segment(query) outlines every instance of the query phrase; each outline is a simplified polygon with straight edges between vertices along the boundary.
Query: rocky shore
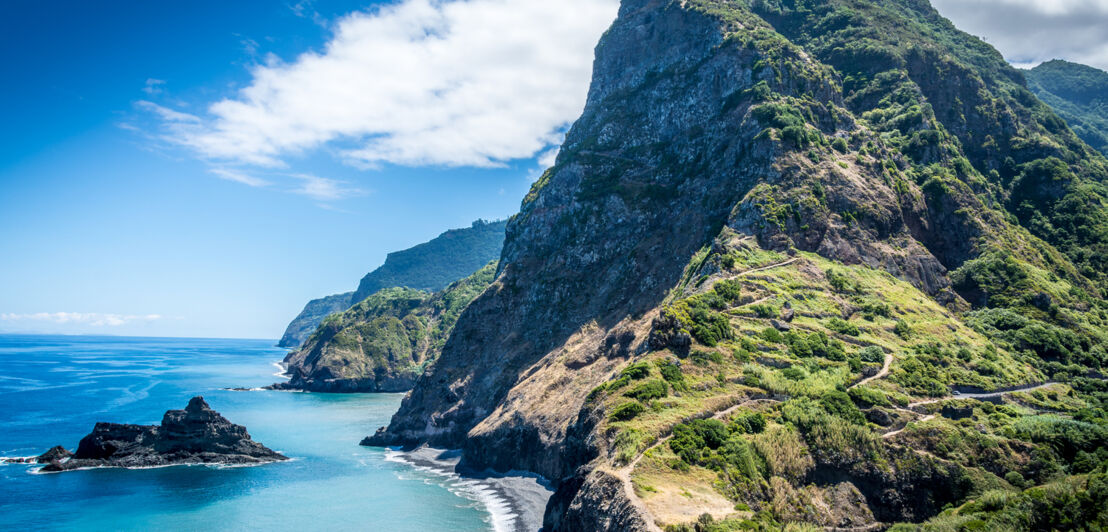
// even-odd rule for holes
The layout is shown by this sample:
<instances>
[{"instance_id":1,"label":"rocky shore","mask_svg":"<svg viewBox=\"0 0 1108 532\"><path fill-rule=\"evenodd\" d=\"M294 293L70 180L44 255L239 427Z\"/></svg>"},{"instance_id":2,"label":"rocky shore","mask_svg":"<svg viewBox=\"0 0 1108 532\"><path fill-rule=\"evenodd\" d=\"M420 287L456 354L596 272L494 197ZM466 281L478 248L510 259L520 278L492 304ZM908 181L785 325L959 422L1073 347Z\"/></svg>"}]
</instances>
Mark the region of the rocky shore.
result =
<instances>
[{"instance_id":1,"label":"rocky shore","mask_svg":"<svg viewBox=\"0 0 1108 532\"><path fill-rule=\"evenodd\" d=\"M98 422L92 432L81 440L75 453L70 453L59 445L34 460L46 464L42 472L57 472L100 467L132 468L195 464L252 465L287 460L288 458L252 440L245 427L232 423L210 407L201 396L191 398L185 410L167 410L160 425L136 425Z\"/></svg>"}]
</instances>

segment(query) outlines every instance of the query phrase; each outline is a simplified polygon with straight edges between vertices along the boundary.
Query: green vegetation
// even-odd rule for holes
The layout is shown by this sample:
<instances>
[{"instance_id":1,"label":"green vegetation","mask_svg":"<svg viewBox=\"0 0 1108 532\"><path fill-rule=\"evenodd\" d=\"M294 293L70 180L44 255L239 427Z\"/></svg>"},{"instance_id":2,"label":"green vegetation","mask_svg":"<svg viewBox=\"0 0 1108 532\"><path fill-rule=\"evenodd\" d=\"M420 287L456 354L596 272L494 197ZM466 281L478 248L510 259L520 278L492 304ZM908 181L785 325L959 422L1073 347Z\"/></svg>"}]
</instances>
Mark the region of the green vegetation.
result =
<instances>
[{"instance_id":1,"label":"green vegetation","mask_svg":"<svg viewBox=\"0 0 1108 532\"><path fill-rule=\"evenodd\" d=\"M289 355L286 361L297 370L292 385L313 390L336 391L377 390L382 387L396 391L407 389L426 368L435 361L462 311L492 283L496 270L495 260L463 279L434 294L408 288L389 288L378 291L347 310L326 317L300 350Z\"/></svg>"},{"instance_id":2,"label":"green vegetation","mask_svg":"<svg viewBox=\"0 0 1108 532\"><path fill-rule=\"evenodd\" d=\"M1068 124L1077 136L1102 153L1108 156L1108 73L1092 67L1059 60L1054 60L1043 63L1032 69L1024 72L1028 82L1029 89L1044 102L1051 106Z\"/></svg>"},{"instance_id":3,"label":"green vegetation","mask_svg":"<svg viewBox=\"0 0 1108 532\"><path fill-rule=\"evenodd\" d=\"M477 220L468 228L450 230L429 241L402 251L390 253L383 265L363 277L352 299L356 303L382 289L390 287L405 287L427 291L440 291L452 283L469 275L491 261L499 259L504 237L507 220L491 221Z\"/></svg>"}]
</instances>

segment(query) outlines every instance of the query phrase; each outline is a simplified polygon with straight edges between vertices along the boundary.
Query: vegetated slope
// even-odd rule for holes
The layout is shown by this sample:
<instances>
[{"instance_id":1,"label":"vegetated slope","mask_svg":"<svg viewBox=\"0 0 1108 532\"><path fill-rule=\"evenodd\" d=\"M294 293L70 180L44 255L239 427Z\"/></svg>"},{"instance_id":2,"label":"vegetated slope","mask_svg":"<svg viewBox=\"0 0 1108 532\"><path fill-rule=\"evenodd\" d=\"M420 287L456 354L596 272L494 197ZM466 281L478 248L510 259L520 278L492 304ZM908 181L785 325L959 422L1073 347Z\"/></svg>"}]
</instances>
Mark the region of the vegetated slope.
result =
<instances>
[{"instance_id":1,"label":"vegetated slope","mask_svg":"<svg viewBox=\"0 0 1108 532\"><path fill-rule=\"evenodd\" d=\"M286 383L275 384L271 388L327 392L397 392L409 390L426 368L436 360L444 342L464 308L492 282L496 269L494 260L468 277L435 294L408 288L396 287L380 290L346 311L328 316L300 349L289 354L284 361L291 379Z\"/></svg>"},{"instance_id":2,"label":"vegetated slope","mask_svg":"<svg viewBox=\"0 0 1108 532\"><path fill-rule=\"evenodd\" d=\"M1108 247L1104 161L1023 85L1023 77L987 44L958 31L922 0L826 0L773 2L624 0L615 23L598 44L588 104L568 134L555 164L534 186L509 224L498 278L464 311L431 372L409 393L391 424L366 441L375 445L421 444L463 448L463 464L472 468L527 469L549 477L559 486L546 511L550 530L648 530L661 525L702 529L776 529L783 521L850 527L932 519L1023 528L1065 528L1060 520L1103 521L1107 389L1097 373L1106 362L1105 251ZM996 404L956 399L955 392L990 391ZM1081 503L1064 512L1070 493Z\"/></svg>"},{"instance_id":3,"label":"vegetated slope","mask_svg":"<svg viewBox=\"0 0 1108 532\"><path fill-rule=\"evenodd\" d=\"M468 228L448 230L430 241L399 252L390 253L382 266L362 278L352 300L355 304L381 289L399 286L429 291L437 291L481 268L490 261L498 258L502 247L507 220L489 222L477 220Z\"/></svg>"},{"instance_id":4,"label":"vegetated slope","mask_svg":"<svg viewBox=\"0 0 1108 532\"><path fill-rule=\"evenodd\" d=\"M343 311L351 307L351 302L354 292L347 292L342 294L337 294L309 301L304 308L288 326L277 346L287 348L298 348L325 317L333 313Z\"/></svg>"},{"instance_id":5,"label":"vegetated slope","mask_svg":"<svg viewBox=\"0 0 1108 532\"><path fill-rule=\"evenodd\" d=\"M277 346L297 349L312 333L326 315L345 310L384 288L403 287L427 291L437 291L475 271L500 256L507 221L492 221L476 220L469 228L452 229L425 243L388 255L383 265L363 277L356 292L334 295L309 302L301 313L290 323Z\"/></svg>"},{"instance_id":6,"label":"vegetated slope","mask_svg":"<svg viewBox=\"0 0 1108 532\"><path fill-rule=\"evenodd\" d=\"M1108 72L1092 67L1060 60L1051 60L1025 72L1029 88L1043 101L1052 107L1069 125L1080 138L1103 154L1108 155Z\"/></svg>"}]
</instances>

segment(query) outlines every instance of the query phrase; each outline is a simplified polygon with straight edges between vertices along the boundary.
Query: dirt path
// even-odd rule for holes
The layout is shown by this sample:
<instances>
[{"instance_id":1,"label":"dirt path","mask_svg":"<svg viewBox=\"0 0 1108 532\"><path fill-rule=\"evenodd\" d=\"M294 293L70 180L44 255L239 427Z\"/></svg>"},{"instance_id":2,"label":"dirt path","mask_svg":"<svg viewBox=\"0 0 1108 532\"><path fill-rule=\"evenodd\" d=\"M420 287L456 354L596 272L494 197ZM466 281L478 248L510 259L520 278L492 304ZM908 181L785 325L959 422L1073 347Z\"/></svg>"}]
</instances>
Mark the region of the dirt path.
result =
<instances>
[{"instance_id":1,"label":"dirt path","mask_svg":"<svg viewBox=\"0 0 1108 532\"><path fill-rule=\"evenodd\" d=\"M1054 382L1047 382L1041 384L1024 386L1009 390L999 392L981 393L965 393L948 396L909 403L908 408L931 404L949 400L964 399L984 399L995 398L1009 394L1036 390L1048 387L1058 383Z\"/></svg>"},{"instance_id":2,"label":"dirt path","mask_svg":"<svg viewBox=\"0 0 1108 532\"><path fill-rule=\"evenodd\" d=\"M892 353L886 353L882 367L880 371L874 375L863 379L852 385L848 388L853 388L857 386L862 385L877 379L882 378L888 375L893 358Z\"/></svg>"},{"instance_id":3,"label":"dirt path","mask_svg":"<svg viewBox=\"0 0 1108 532\"><path fill-rule=\"evenodd\" d=\"M907 428L908 424L913 422L907 422L905 426L893 431L883 434L881 438L887 439L892 437L902 432ZM922 423L933 419L937 416L933 415L927 415L917 420L913 423Z\"/></svg>"},{"instance_id":4,"label":"dirt path","mask_svg":"<svg viewBox=\"0 0 1108 532\"><path fill-rule=\"evenodd\" d=\"M660 439L636 455L636 457L625 466L612 471L620 480L623 486L625 494L639 512L648 520L651 531L661 531L653 521L653 517L642 500L635 492L631 475L637 465L647 452L664 444L672 438L672 432ZM746 400L711 415L709 419L723 419L740 408L747 407L762 402L776 402L776 399L760 398Z\"/></svg>"},{"instance_id":5,"label":"dirt path","mask_svg":"<svg viewBox=\"0 0 1108 532\"><path fill-rule=\"evenodd\" d=\"M782 262L769 265L744 271L737 274L736 277L748 275L784 266L791 264L799 260L799 258L792 258Z\"/></svg>"}]
</instances>

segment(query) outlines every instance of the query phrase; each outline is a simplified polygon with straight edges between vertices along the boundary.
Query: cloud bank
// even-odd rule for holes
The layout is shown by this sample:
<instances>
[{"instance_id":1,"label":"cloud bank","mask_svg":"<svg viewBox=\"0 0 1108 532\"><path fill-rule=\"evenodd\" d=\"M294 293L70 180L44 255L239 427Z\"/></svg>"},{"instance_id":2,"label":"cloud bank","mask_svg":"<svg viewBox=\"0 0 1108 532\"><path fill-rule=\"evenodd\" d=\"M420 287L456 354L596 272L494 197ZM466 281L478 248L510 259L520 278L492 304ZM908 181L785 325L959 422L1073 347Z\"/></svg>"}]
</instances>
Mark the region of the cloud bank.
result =
<instances>
[{"instance_id":1,"label":"cloud bank","mask_svg":"<svg viewBox=\"0 0 1108 532\"><path fill-rule=\"evenodd\" d=\"M17 322L48 322L60 324L76 324L100 327L114 327L136 322L148 322L160 320L162 316L157 314L139 315L129 315L94 313L58 312L48 313L42 312L29 314L0 313L0 321Z\"/></svg>"},{"instance_id":2,"label":"cloud bank","mask_svg":"<svg viewBox=\"0 0 1108 532\"><path fill-rule=\"evenodd\" d=\"M510 160L531 157L560 142L563 129L582 111L591 75L593 47L615 16L619 0L470 0L466 1L406 0L376 10L351 14L335 22L333 36L322 51L305 53L287 63L272 57L252 70L252 81L230 98L217 101L197 116L147 102L139 103L168 127L168 138L210 160L273 167L284 167L286 158L326 147L350 165L372 167L387 163L410 166L496 166ZM305 180L305 189L320 198L330 195L319 181Z\"/></svg>"},{"instance_id":3,"label":"cloud bank","mask_svg":"<svg viewBox=\"0 0 1108 532\"><path fill-rule=\"evenodd\" d=\"M1108 70L1108 0L931 0L936 9L963 30L983 38L1002 52L1009 61L1019 66L1032 66L1051 59L1064 59Z\"/></svg>"}]
</instances>

